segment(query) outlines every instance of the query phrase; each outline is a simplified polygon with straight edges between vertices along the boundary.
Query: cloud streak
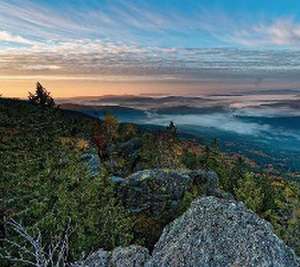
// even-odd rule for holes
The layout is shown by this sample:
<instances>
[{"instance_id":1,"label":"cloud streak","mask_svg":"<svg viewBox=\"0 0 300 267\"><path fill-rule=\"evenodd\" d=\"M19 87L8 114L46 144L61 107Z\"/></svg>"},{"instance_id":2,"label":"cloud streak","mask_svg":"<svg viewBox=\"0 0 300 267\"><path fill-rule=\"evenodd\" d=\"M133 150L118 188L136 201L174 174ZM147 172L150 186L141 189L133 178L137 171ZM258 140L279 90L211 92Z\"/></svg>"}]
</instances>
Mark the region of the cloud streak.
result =
<instances>
[{"instance_id":1,"label":"cloud streak","mask_svg":"<svg viewBox=\"0 0 300 267\"><path fill-rule=\"evenodd\" d=\"M20 44L29 45L33 45L35 42L32 41L22 37L23 36L15 35L14 35L5 31L0 31L0 43L1 41L6 42L10 42Z\"/></svg>"},{"instance_id":2,"label":"cloud streak","mask_svg":"<svg viewBox=\"0 0 300 267\"><path fill-rule=\"evenodd\" d=\"M249 29L241 29L233 33L228 37L228 41L232 41L232 43L240 44L240 45L257 47L266 45L269 46L291 46L296 47L300 45L300 24L297 23L290 18L281 18L269 24L261 24L255 25Z\"/></svg>"}]
</instances>

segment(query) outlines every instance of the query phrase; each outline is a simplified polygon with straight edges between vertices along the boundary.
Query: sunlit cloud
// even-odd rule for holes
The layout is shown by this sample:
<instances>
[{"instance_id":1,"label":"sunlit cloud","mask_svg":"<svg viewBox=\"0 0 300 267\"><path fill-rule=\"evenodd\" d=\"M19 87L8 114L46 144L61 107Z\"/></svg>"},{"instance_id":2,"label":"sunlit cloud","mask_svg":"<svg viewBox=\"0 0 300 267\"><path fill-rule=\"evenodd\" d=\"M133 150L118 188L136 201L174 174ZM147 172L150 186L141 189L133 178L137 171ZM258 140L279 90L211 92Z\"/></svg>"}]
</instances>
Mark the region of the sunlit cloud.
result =
<instances>
[{"instance_id":1,"label":"sunlit cloud","mask_svg":"<svg viewBox=\"0 0 300 267\"><path fill-rule=\"evenodd\" d=\"M34 44L34 42L23 37L18 35L14 35L8 32L4 31L0 31L0 42L10 42L19 44L32 45Z\"/></svg>"}]
</instances>

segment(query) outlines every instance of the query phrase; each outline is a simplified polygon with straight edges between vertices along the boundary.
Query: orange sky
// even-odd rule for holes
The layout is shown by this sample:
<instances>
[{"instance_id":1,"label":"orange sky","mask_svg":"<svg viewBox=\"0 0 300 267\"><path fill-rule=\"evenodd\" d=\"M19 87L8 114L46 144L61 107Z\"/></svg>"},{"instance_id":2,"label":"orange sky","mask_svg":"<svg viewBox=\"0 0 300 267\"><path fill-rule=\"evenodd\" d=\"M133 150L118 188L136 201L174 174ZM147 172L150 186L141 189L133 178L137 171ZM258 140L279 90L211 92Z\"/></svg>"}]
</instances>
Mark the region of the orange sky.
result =
<instances>
[{"instance_id":1,"label":"orange sky","mask_svg":"<svg viewBox=\"0 0 300 267\"><path fill-rule=\"evenodd\" d=\"M183 93L187 95L218 94L233 92L246 91L250 90L252 91L257 89L253 83L248 84L236 82L215 82L205 81L201 82L171 81L115 81L83 80L47 80L39 79L43 86L47 88L54 97L58 97L97 96L111 94L115 95L132 94L165 94L182 95ZM26 98L28 94L28 91L34 91L37 80L25 79L27 80L17 79L0 79L0 94L5 97L11 97ZM271 83L266 82L261 84L259 89L266 89L270 88L274 89L291 88L297 88L297 84Z\"/></svg>"}]
</instances>

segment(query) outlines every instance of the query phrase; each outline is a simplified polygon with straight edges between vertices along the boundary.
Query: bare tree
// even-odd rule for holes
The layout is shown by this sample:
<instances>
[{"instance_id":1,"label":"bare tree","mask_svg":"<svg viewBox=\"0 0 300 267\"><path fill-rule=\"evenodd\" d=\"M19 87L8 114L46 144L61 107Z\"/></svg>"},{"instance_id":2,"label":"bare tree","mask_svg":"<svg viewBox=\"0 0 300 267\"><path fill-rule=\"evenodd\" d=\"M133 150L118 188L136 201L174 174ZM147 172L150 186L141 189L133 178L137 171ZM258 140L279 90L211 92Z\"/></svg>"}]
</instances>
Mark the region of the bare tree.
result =
<instances>
[{"instance_id":1,"label":"bare tree","mask_svg":"<svg viewBox=\"0 0 300 267\"><path fill-rule=\"evenodd\" d=\"M28 233L25 227L13 220L12 220L7 223L12 229L14 231L18 234L22 241L26 241L19 244L19 243L8 239L4 239L3 242L6 242L14 251L13 255L10 251L6 250L0 253L0 258L5 259L12 262L17 262L25 264L28 266L43 267L61 267L70 266L68 263L69 244L68 240L71 232L70 223L70 219L64 232L55 242L51 241L51 243L47 246L43 245L41 232L39 230L36 237L34 237Z\"/></svg>"}]
</instances>

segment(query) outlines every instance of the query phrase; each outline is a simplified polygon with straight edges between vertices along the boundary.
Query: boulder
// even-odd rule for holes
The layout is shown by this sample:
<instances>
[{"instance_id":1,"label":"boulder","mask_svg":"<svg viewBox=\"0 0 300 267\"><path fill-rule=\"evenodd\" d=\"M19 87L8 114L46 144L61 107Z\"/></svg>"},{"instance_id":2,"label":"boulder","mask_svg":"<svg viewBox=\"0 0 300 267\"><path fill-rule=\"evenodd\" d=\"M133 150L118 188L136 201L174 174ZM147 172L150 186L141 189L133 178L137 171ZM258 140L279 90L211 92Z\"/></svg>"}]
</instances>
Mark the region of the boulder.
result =
<instances>
[{"instance_id":1,"label":"boulder","mask_svg":"<svg viewBox=\"0 0 300 267\"><path fill-rule=\"evenodd\" d=\"M109 267L110 261L110 252L108 252L102 249L100 249L89 256L84 260L80 262L74 263L76 264L71 264L71 267Z\"/></svg>"},{"instance_id":2,"label":"boulder","mask_svg":"<svg viewBox=\"0 0 300 267\"><path fill-rule=\"evenodd\" d=\"M165 228L162 235L156 244L151 257L146 248L139 246L119 247L110 252L100 250L90 256L84 261L79 264L72 265L77 267L186 267L272 267L299 267L300 263L299 259L289 247L273 233L271 224L260 218L254 213L246 208L243 203L231 200L218 198L211 196L196 199L192 204L189 210L185 212L182 216L176 219Z\"/></svg>"},{"instance_id":3,"label":"boulder","mask_svg":"<svg viewBox=\"0 0 300 267\"><path fill-rule=\"evenodd\" d=\"M142 212L154 218L159 219L166 216L171 217L175 214L177 209L184 194L190 187L192 183L192 178L183 171L178 171L159 169L155 169L151 170L145 170L137 172L127 178L128 182L118 189L120 198L129 211L136 214Z\"/></svg>"},{"instance_id":4,"label":"boulder","mask_svg":"<svg viewBox=\"0 0 300 267\"><path fill-rule=\"evenodd\" d=\"M189 207L192 198L202 195L215 193L218 189L218 176L213 172L201 171L176 170L162 169L147 170L139 171L126 178L127 183L121 178L112 177L112 180L116 186L117 195L130 213L134 214L135 222L134 234L136 240L144 240L150 250L151 250L159 238L164 227L178 216ZM187 192L193 193L186 195Z\"/></svg>"},{"instance_id":5,"label":"boulder","mask_svg":"<svg viewBox=\"0 0 300 267\"><path fill-rule=\"evenodd\" d=\"M118 177L112 177L112 181L119 186L117 190L120 198L129 211L136 214L141 213L148 215L155 219L168 218L174 219L174 215L178 215L178 210L183 197L186 192L191 190L193 186L197 186L200 195L220 195L218 176L214 172L201 170L194 171L182 170L156 169L146 170L136 172L125 179Z\"/></svg>"},{"instance_id":6,"label":"boulder","mask_svg":"<svg viewBox=\"0 0 300 267\"><path fill-rule=\"evenodd\" d=\"M117 248L113 250L112 255L111 262L111 266L116 267L143 267L150 257L148 249L144 248L144 247L132 245L133 246L125 247L126 248L121 247L117 247Z\"/></svg>"},{"instance_id":7,"label":"boulder","mask_svg":"<svg viewBox=\"0 0 300 267\"><path fill-rule=\"evenodd\" d=\"M125 185L127 183L127 179L121 178L123 177L115 176L111 176L111 178L110 178L112 183L118 186L123 185Z\"/></svg>"},{"instance_id":8,"label":"boulder","mask_svg":"<svg viewBox=\"0 0 300 267\"><path fill-rule=\"evenodd\" d=\"M99 175L101 172L101 162L99 157L96 151L92 149L85 152L81 155L81 159L85 162L88 168L88 170L91 176L94 176L92 177Z\"/></svg>"},{"instance_id":9,"label":"boulder","mask_svg":"<svg viewBox=\"0 0 300 267\"><path fill-rule=\"evenodd\" d=\"M293 267L300 266L299 260L295 255L293 251L289 248L273 233L271 224L260 218L254 213L246 208L243 204L231 200L221 199L214 197L206 197L197 199L193 202L189 210L165 228L161 237L155 246L152 257L145 267L159 267L200 266L206 266L223 267L230 266L257 267L261 266L288 267Z\"/></svg>"},{"instance_id":10,"label":"boulder","mask_svg":"<svg viewBox=\"0 0 300 267\"><path fill-rule=\"evenodd\" d=\"M84 260L71 265L71 267L144 267L146 262L150 259L149 251L145 248L140 246L132 245L128 247L119 247L115 248L112 252L108 252L102 249L99 250L89 256Z\"/></svg>"}]
</instances>

